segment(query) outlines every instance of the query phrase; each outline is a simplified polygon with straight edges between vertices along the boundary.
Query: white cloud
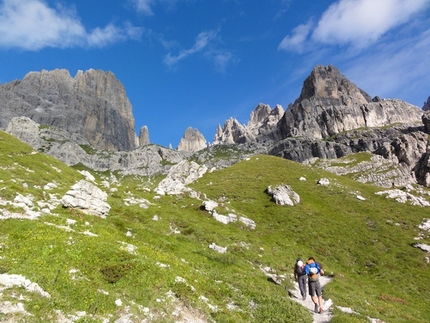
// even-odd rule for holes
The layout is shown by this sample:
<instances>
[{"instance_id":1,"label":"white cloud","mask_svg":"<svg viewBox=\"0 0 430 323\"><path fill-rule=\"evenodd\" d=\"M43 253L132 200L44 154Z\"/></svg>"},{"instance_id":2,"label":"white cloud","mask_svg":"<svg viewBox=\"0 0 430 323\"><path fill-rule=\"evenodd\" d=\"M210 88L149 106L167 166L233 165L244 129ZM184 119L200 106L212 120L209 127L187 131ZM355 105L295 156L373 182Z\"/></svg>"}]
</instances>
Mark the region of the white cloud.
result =
<instances>
[{"instance_id":1,"label":"white cloud","mask_svg":"<svg viewBox=\"0 0 430 323\"><path fill-rule=\"evenodd\" d=\"M208 31L210 32L202 32L197 36L196 41L192 48L191 48L187 50L181 50L177 56L172 56L170 52L166 56L163 61L166 65L170 67L177 63L179 61L191 55L201 51L208 45L210 41L214 39L216 35L216 32L212 31Z\"/></svg>"},{"instance_id":2,"label":"white cloud","mask_svg":"<svg viewBox=\"0 0 430 323\"><path fill-rule=\"evenodd\" d=\"M294 28L291 36L286 36L279 45L277 49L284 50L302 52L303 50L306 39L310 31L312 26L311 22L306 23L308 24L302 24Z\"/></svg>"},{"instance_id":3,"label":"white cloud","mask_svg":"<svg viewBox=\"0 0 430 323\"><path fill-rule=\"evenodd\" d=\"M372 44L388 31L406 22L415 14L425 9L430 4L428 0L341 0L331 5L322 16L312 36L314 40L324 43L331 44L350 44L355 47L362 48Z\"/></svg>"},{"instance_id":4,"label":"white cloud","mask_svg":"<svg viewBox=\"0 0 430 323\"><path fill-rule=\"evenodd\" d=\"M136 7L137 11L142 12L145 14L149 15L153 15L153 12L150 6L154 4L155 0L132 0Z\"/></svg>"},{"instance_id":5,"label":"white cloud","mask_svg":"<svg viewBox=\"0 0 430 323\"><path fill-rule=\"evenodd\" d=\"M80 20L75 11L62 7L51 8L44 0L4 0L0 8L0 47L7 48L20 48L26 50L37 50L47 47L55 47L64 48L78 46L94 46L98 47L107 45L116 41L128 38L136 38L140 32L139 28L126 25L123 29L110 24L103 28L97 28L88 33Z\"/></svg>"},{"instance_id":6,"label":"white cloud","mask_svg":"<svg viewBox=\"0 0 430 323\"><path fill-rule=\"evenodd\" d=\"M430 80L430 75L428 71L430 64L430 29L418 32L414 35L416 36L403 38L389 44L385 43L378 44L371 53L356 58L346 63L344 69L345 75L358 85L363 87L363 90L368 91L371 96L377 95L387 98L399 98L422 107L422 103L430 93L428 87ZM423 97L422 93L427 93Z\"/></svg>"}]
</instances>

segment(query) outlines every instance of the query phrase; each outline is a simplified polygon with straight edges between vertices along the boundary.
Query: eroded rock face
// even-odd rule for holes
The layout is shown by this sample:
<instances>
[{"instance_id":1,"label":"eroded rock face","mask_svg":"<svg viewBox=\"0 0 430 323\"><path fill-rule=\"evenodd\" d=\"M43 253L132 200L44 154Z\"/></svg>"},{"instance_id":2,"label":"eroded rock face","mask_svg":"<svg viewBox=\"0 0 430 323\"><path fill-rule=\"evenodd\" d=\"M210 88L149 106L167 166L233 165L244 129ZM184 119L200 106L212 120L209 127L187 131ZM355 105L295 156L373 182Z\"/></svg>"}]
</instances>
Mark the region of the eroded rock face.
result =
<instances>
[{"instance_id":1,"label":"eroded rock face","mask_svg":"<svg viewBox=\"0 0 430 323\"><path fill-rule=\"evenodd\" d=\"M292 137L305 137L317 139L325 139L342 132L365 127L380 127L398 123L417 123L421 122L422 110L417 107L400 100L371 100L370 96L351 82L336 68L332 66L316 66L309 77L305 80L300 97L294 103L286 112L278 125L281 138Z\"/></svg>"},{"instance_id":2,"label":"eroded rock face","mask_svg":"<svg viewBox=\"0 0 430 323\"><path fill-rule=\"evenodd\" d=\"M35 150L46 153L62 161L70 166L80 163L96 171L104 171L108 170L117 171L125 175L134 174L149 176L160 173L167 173L172 165L178 163L191 154L188 152L180 152L155 145L146 145L133 150L116 152L110 151L96 151L92 149L84 150L90 146L87 140L78 134L71 134L64 130L50 126L41 126L25 116L13 118L5 131L32 146Z\"/></svg>"},{"instance_id":3,"label":"eroded rock face","mask_svg":"<svg viewBox=\"0 0 430 323\"><path fill-rule=\"evenodd\" d=\"M193 152L198 151L204 149L207 145L206 140L202 134L196 129L190 127L186 129L186 130L183 137L181 139L178 146L177 150L180 151L188 151Z\"/></svg>"},{"instance_id":4,"label":"eroded rock face","mask_svg":"<svg viewBox=\"0 0 430 323\"><path fill-rule=\"evenodd\" d=\"M136 136L134 128L134 119L131 105L126 95L125 89L113 73L90 69L86 72L78 71L73 79L67 70L56 70L52 71L32 72L28 73L22 81L16 81L0 86L0 128L5 129L13 117L27 116L38 124L53 126L66 131L84 137L90 145L99 150L106 149L123 151L136 148Z\"/></svg>"},{"instance_id":5,"label":"eroded rock face","mask_svg":"<svg viewBox=\"0 0 430 323\"><path fill-rule=\"evenodd\" d=\"M176 195L191 191L191 189L185 186L196 180L203 176L208 170L205 165L200 165L194 162L188 162L184 160L177 164L172 167L167 175L157 186L156 191L159 194L163 194Z\"/></svg>"}]
</instances>

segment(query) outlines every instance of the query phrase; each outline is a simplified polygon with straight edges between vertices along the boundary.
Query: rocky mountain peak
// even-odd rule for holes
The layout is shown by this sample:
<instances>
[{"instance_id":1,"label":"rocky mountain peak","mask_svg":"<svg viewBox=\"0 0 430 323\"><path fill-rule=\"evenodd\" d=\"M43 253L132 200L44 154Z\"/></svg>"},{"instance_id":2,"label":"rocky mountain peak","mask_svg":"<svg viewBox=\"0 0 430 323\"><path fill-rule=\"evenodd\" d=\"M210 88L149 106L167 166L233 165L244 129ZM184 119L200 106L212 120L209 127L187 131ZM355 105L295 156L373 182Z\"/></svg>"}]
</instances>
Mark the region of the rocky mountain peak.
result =
<instances>
[{"instance_id":1,"label":"rocky mountain peak","mask_svg":"<svg viewBox=\"0 0 430 323\"><path fill-rule=\"evenodd\" d=\"M322 100L327 106L327 101L329 101L334 105L338 105L365 104L372 101L370 95L358 88L355 84L350 81L335 67L331 65L326 66L316 65L313 69L310 75L304 81L301 93L295 104L304 100Z\"/></svg>"},{"instance_id":2,"label":"rocky mountain peak","mask_svg":"<svg viewBox=\"0 0 430 323\"><path fill-rule=\"evenodd\" d=\"M75 77L71 77L69 71L62 69L57 69L52 71L30 72L20 81L15 81L0 87L0 111L2 116L0 120L0 129L5 129L13 117L25 116L42 125L48 125L63 129L72 134L80 135L86 138L90 145L99 150L105 149L122 151L136 148L137 137L134 128L135 123L131 105L127 97L123 86L113 73L99 70L78 71Z\"/></svg>"},{"instance_id":3,"label":"rocky mountain peak","mask_svg":"<svg viewBox=\"0 0 430 323\"><path fill-rule=\"evenodd\" d=\"M188 128L187 128L184 134L179 143L177 150L180 151L192 151L190 152L198 151L204 149L207 145L206 140L202 134L196 129L190 127Z\"/></svg>"},{"instance_id":4,"label":"rocky mountain peak","mask_svg":"<svg viewBox=\"0 0 430 323\"><path fill-rule=\"evenodd\" d=\"M316 66L304 82L300 97L289 107L278 125L280 138L301 136L318 139L328 138L342 132L363 127L377 127L390 125L396 123L415 123L421 121L422 111L417 107L399 100L383 100L379 99L372 101L371 97L341 74L339 70L333 66Z\"/></svg>"},{"instance_id":5,"label":"rocky mountain peak","mask_svg":"<svg viewBox=\"0 0 430 323\"><path fill-rule=\"evenodd\" d=\"M256 108L251 112L250 119L248 124L251 125L256 125L260 123L266 118L270 115L271 110L270 106L266 104L261 103L259 104L258 104Z\"/></svg>"}]
</instances>

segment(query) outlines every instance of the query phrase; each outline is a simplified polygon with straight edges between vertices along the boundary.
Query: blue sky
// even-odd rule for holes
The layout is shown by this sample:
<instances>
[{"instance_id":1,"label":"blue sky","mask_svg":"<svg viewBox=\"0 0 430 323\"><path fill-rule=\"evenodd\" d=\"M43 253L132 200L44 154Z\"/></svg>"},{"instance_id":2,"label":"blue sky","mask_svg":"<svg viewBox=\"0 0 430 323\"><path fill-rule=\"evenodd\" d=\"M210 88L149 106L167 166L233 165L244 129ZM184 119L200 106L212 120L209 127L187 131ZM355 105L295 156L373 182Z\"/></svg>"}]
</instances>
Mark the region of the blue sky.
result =
<instances>
[{"instance_id":1,"label":"blue sky","mask_svg":"<svg viewBox=\"0 0 430 323\"><path fill-rule=\"evenodd\" d=\"M228 118L233 117L247 124L251 111L260 103L269 104L272 108L279 103L285 108L299 96L303 82L315 65L334 65L353 82L372 96L401 99L421 107L430 94L430 0L114 0L0 0L0 84L21 79L30 71L52 70L58 68L68 69L73 77L78 70L98 69L112 71L123 84L132 105L136 123L136 133L144 125L148 126L151 142L176 148L187 127L197 128L211 143L218 123L222 126Z\"/></svg>"}]
</instances>

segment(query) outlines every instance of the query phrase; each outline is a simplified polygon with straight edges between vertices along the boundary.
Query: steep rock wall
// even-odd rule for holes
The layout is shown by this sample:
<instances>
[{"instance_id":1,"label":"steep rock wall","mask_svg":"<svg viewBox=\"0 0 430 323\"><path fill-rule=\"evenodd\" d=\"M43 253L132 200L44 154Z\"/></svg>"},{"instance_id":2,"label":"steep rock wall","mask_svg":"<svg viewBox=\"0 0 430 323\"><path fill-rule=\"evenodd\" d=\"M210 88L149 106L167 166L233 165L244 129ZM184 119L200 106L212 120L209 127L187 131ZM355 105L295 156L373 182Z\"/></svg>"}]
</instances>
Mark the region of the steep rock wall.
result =
<instances>
[{"instance_id":1,"label":"steep rock wall","mask_svg":"<svg viewBox=\"0 0 430 323\"><path fill-rule=\"evenodd\" d=\"M5 130L12 117L27 116L39 124L55 126L72 134L79 134L86 138L91 146L100 150L105 149L122 151L136 148L136 136L134 128L135 123L131 105L126 95L125 89L113 73L90 69L85 72L79 71L73 79L67 70L57 70L52 71L32 72L28 73L22 81L16 81L0 86L0 128Z\"/></svg>"}]
</instances>

